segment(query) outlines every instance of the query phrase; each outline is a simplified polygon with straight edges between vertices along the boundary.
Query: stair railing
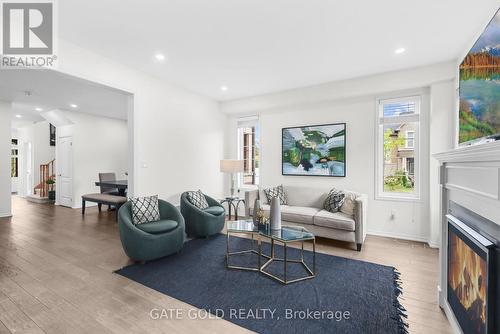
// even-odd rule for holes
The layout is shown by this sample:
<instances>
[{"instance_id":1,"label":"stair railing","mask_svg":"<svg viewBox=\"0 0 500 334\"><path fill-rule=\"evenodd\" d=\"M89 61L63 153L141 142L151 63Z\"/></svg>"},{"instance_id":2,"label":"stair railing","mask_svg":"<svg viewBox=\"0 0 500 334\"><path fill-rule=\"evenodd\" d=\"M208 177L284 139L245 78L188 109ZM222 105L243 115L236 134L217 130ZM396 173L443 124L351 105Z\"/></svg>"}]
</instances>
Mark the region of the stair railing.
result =
<instances>
[{"instance_id":1,"label":"stair railing","mask_svg":"<svg viewBox=\"0 0 500 334\"><path fill-rule=\"evenodd\" d=\"M52 160L46 164L41 164L40 167L40 175L39 179L40 183L35 187L35 193L38 188L40 191L40 197L47 197L48 195L49 189L49 185L45 182L48 180L54 177L55 177L54 171L55 159Z\"/></svg>"}]
</instances>

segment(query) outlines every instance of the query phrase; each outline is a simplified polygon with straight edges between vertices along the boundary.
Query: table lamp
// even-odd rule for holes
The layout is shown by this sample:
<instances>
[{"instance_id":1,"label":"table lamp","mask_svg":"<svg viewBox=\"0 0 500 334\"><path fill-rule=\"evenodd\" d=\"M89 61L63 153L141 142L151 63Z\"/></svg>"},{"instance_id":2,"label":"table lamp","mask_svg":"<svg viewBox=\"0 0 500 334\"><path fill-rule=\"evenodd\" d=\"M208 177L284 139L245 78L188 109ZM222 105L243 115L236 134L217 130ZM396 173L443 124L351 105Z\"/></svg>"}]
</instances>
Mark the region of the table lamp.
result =
<instances>
[{"instance_id":1,"label":"table lamp","mask_svg":"<svg viewBox=\"0 0 500 334\"><path fill-rule=\"evenodd\" d=\"M220 171L224 173L229 173L231 178L231 197L234 197L234 175L235 173L239 173L244 171L244 161L242 160L230 159L225 159L220 161Z\"/></svg>"}]
</instances>

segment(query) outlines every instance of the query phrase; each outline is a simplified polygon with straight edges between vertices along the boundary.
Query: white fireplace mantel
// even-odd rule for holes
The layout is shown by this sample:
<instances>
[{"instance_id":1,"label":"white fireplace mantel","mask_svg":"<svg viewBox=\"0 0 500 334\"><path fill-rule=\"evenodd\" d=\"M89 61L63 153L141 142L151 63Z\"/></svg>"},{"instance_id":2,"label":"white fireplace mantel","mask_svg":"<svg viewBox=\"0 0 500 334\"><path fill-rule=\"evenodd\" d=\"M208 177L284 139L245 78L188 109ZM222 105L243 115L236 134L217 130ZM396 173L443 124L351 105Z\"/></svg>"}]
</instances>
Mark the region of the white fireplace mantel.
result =
<instances>
[{"instance_id":1,"label":"white fireplace mantel","mask_svg":"<svg viewBox=\"0 0 500 334\"><path fill-rule=\"evenodd\" d=\"M448 232L446 215L449 209L449 202L452 201L500 225L500 141L497 142L459 148L433 155L440 163L439 180L440 184L441 244L439 251L440 263L440 273L438 289L439 304L447 316L453 329L457 333L462 333L446 299L447 291L447 248Z\"/></svg>"},{"instance_id":2,"label":"white fireplace mantel","mask_svg":"<svg viewBox=\"0 0 500 334\"><path fill-rule=\"evenodd\" d=\"M486 161L500 161L500 141L495 142L481 145L471 146L467 146L435 154L432 156L442 163L451 162L463 162Z\"/></svg>"}]
</instances>

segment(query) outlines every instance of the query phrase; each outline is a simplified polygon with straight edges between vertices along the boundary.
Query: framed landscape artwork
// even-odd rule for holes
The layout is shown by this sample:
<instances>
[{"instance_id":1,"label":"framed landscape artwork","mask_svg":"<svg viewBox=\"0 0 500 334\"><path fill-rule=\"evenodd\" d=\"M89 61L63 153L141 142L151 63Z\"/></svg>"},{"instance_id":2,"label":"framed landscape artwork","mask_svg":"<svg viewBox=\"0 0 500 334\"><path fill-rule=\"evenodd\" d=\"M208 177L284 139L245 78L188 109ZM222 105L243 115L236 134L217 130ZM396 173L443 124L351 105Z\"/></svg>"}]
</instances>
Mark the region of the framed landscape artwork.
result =
<instances>
[{"instance_id":1,"label":"framed landscape artwork","mask_svg":"<svg viewBox=\"0 0 500 334\"><path fill-rule=\"evenodd\" d=\"M500 25L500 9L488 25L460 65L459 76L459 94L460 98L459 109L459 144L464 145L480 143L481 139L500 140Z\"/></svg>"},{"instance_id":2,"label":"framed landscape artwork","mask_svg":"<svg viewBox=\"0 0 500 334\"><path fill-rule=\"evenodd\" d=\"M346 166L345 162L346 155L345 151L346 143L346 123L330 124L282 128L282 175L318 176L345 177L346 173Z\"/></svg>"}]
</instances>

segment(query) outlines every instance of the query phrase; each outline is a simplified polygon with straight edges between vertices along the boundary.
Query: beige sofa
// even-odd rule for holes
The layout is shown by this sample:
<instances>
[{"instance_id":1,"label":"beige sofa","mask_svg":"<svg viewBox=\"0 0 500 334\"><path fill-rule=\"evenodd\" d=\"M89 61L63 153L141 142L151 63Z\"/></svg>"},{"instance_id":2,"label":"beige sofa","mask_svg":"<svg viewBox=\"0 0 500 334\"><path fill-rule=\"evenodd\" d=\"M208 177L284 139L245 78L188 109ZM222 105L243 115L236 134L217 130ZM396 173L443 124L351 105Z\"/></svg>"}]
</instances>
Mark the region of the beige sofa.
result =
<instances>
[{"instance_id":1,"label":"beige sofa","mask_svg":"<svg viewBox=\"0 0 500 334\"><path fill-rule=\"evenodd\" d=\"M284 186L284 190L288 201L287 205L281 206L282 223L286 225L294 225L303 226L317 236L338 240L355 243L358 251L360 251L366 236L367 202L367 195L346 191L346 201L339 212L332 213L323 209L323 203L328 194L329 190L321 190L303 187ZM245 192L246 210L246 215L249 217L253 215L253 208L256 198L260 198L261 206L264 211L269 212L270 206L263 191L254 190Z\"/></svg>"}]
</instances>

